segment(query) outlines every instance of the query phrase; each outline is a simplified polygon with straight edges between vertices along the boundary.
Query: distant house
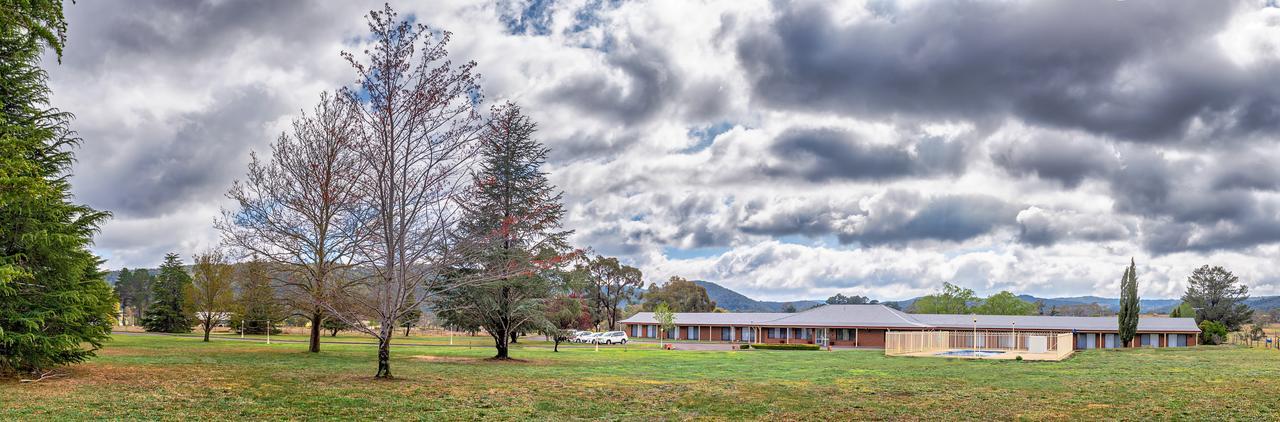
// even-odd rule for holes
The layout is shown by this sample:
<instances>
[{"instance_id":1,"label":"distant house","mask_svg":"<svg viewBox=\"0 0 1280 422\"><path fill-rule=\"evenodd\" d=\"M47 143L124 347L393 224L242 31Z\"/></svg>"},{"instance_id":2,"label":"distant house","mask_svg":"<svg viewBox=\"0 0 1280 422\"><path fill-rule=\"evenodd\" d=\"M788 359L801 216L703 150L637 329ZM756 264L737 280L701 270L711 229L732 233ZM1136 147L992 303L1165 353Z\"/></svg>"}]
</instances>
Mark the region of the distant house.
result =
<instances>
[{"instance_id":1,"label":"distant house","mask_svg":"<svg viewBox=\"0 0 1280 422\"><path fill-rule=\"evenodd\" d=\"M652 312L641 312L621 322L630 337L707 341L762 343L796 343L815 344L824 338L830 345L876 348L884 348L887 331L930 331L1035 332L1049 334L1072 333L1076 349L1135 347L1180 347L1196 345L1199 331L1193 318L1140 317L1136 337L1127 345L1120 344L1117 317L961 315L908 314L879 304L869 305L826 305L795 313L675 313L675 329L662 334Z\"/></svg>"}]
</instances>

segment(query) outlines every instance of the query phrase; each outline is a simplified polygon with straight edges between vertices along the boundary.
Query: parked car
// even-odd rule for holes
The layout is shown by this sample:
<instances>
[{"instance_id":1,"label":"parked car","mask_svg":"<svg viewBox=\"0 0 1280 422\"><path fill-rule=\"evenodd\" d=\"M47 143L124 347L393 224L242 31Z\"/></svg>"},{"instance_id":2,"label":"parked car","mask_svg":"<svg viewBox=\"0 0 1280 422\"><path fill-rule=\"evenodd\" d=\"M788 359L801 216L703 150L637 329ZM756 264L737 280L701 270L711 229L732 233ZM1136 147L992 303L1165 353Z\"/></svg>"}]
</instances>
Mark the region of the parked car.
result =
<instances>
[{"instance_id":1,"label":"parked car","mask_svg":"<svg viewBox=\"0 0 1280 422\"><path fill-rule=\"evenodd\" d=\"M584 337L592 333L588 331L574 331L569 337L569 342L574 343L581 343L583 338Z\"/></svg>"},{"instance_id":2,"label":"parked car","mask_svg":"<svg viewBox=\"0 0 1280 422\"><path fill-rule=\"evenodd\" d=\"M595 338L604 333L591 333L589 332L580 336L576 339L578 343L594 343Z\"/></svg>"},{"instance_id":3,"label":"parked car","mask_svg":"<svg viewBox=\"0 0 1280 422\"><path fill-rule=\"evenodd\" d=\"M595 339L595 342L601 344L626 344L628 340L626 333L621 331L613 331L604 333Z\"/></svg>"}]
</instances>

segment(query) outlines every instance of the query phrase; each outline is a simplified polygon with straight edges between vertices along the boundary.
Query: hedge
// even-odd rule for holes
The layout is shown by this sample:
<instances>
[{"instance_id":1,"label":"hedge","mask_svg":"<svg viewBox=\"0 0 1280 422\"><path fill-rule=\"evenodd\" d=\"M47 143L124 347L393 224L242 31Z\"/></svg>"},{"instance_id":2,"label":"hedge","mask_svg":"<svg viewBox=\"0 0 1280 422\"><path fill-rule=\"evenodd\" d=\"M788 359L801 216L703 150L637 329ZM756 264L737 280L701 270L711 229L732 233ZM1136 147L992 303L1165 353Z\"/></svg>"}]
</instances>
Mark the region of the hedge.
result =
<instances>
[{"instance_id":1,"label":"hedge","mask_svg":"<svg viewBox=\"0 0 1280 422\"><path fill-rule=\"evenodd\" d=\"M755 344L750 347L755 349L768 350L820 350L820 346L813 344Z\"/></svg>"}]
</instances>

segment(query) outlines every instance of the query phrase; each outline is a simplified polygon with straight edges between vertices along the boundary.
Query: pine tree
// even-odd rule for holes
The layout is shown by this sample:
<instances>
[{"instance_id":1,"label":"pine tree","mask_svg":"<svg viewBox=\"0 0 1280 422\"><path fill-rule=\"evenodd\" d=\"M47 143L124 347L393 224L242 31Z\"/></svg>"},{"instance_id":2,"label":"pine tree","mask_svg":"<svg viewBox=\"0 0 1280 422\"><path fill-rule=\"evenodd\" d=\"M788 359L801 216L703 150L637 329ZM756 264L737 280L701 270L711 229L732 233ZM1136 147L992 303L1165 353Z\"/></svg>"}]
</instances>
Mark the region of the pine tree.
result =
<instances>
[{"instance_id":1,"label":"pine tree","mask_svg":"<svg viewBox=\"0 0 1280 422\"><path fill-rule=\"evenodd\" d=\"M0 11L0 373L43 373L54 366L85 361L108 339L116 307L114 295L99 266L102 261L88 250L92 237L110 214L72 203L67 172L74 159L71 149L81 141L69 127L73 115L50 107L46 72L39 66L43 49L51 47L60 59L65 39L66 24L60 2L54 1L5 2Z\"/></svg>"},{"instance_id":2,"label":"pine tree","mask_svg":"<svg viewBox=\"0 0 1280 422\"><path fill-rule=\"evenodd\" d=\"M186 308L185 303L185 293L192 283L192 279L185 269L180 256L174 253L168 253L160 269L160 274L152 285L152 297L154 301L145 312L142 323L146 330L152 332L179 333L187 333L192 331L192 327L195 323L194 318Z\"/></svg>"},{"instance_id":3,"label":"pine tree","mask_svg":"<svg viewBox=\"0 0 1280 422\"><path fill-rule=\"evenodd\" d=\"M496 359L508 358L508 346L514 334L542 329L545 321L544 302L553 295L551 280L535 271L506 275L511 269L553 265L561 261L568 247L565 239L570 232L561 230L561 219L564 213L560 194L541 169L549 150L532 137L537 127L516 105L509 103L495 108L482 137L480 168L473 177L474 190L464 205L465 215L461 227L467 238L487 240L475 264L486 271L502 275L494 282L468 286L441 293L439 300L442 317L453 326L479 326L492 335L497 350Z\"/></svg>"},{"instance_id":4,"label":"pine tree","mask_svg":"<svg viewBox=\"0 0 1280 422\"><path fill-rule=\"evenodd\" d=\"M271 279L265 262L255 259L243 265L238 285L239 294L236 299L235 307L237 311L232 321L232 327L246 334L266 334L269 328L273 334L278 332L273 325L287 316L284 307L271 284Z\"/></svg>"},{"instance_id":5,"label":"pine tree","mask_svg":"<svg viewBox=\"0 0 1280 422\"><path fill-rule=\"evenodd\" d=\"M1131 264L1126 270L1122 278L1121 285L1121 289L1120 308L1118 314L1119 335L1122 344L1128 345L1136 335L1139 317L1139 303L1136 272L1136 264L1131 258Z\"/></svg>"}]
</instances>

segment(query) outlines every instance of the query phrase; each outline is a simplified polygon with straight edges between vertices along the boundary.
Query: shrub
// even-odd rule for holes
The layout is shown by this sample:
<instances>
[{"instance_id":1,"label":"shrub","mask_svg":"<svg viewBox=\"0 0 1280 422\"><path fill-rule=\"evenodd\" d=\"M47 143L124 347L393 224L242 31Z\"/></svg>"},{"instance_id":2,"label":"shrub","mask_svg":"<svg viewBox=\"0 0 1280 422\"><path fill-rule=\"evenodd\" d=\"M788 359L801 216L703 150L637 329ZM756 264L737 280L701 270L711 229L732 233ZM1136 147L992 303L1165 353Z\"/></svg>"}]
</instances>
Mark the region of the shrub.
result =
<instances>
[{"instance_id":1,"label":"shrub","mask_svg":"<svg viewBox=\"0 0 1280 422\"><path fill-rule=\"evenodd\" d=\"M757 344L752 347L757 349L766 350L820 350L819 345L807 344Z\"/></svg>"},{"instance_id":2,"label":"shrub","mask_svg":"<svg viewBox=\"0 0 1280 422\"><path fill-rule=\"evenodd\" d=\"M1199 327L1202 331L1201 336L1201 343L1210 345L1221 344L1227 339L1227 329L1225 324L1215 321L1205 320L1200 323Z\"/></svg>"},{"instance_id":3,"label":"shrub","mask_svg":"<svg viewBox=\"0 0 1280 422\"><path fill-rule=\"evenodd\" d=\"M752 348L750 344L741 344L739 347L739 348L744 350Z\"/></svg>"},{"instance_id":4,"label":"shrub","mask_svg":"<svg viewBox=\"0 0 1280 422\"><path fill-rule=\"evenodd\" d=\"M1020 361L1024 360L1022 356L1020 355L1019 355L1015 357L1016 362L1017 361Z\"/></svg>"}]
</instances>

